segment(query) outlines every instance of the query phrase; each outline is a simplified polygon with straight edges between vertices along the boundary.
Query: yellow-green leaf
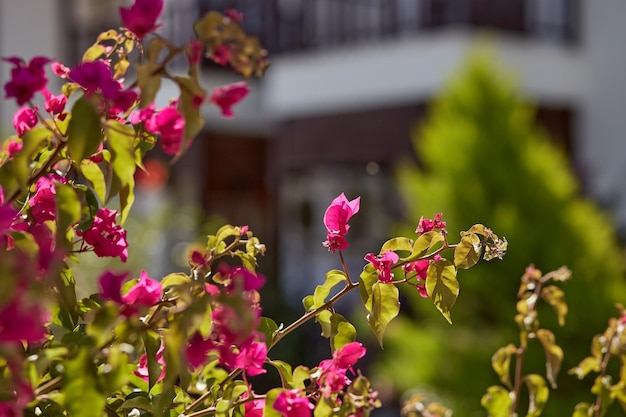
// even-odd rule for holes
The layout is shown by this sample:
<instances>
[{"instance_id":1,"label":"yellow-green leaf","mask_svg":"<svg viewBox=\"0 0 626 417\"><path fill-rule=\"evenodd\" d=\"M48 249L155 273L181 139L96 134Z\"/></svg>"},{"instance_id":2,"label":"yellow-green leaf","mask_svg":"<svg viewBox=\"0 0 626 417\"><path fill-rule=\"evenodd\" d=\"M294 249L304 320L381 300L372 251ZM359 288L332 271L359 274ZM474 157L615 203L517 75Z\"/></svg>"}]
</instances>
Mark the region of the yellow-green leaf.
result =
<instances>
[{"instance_id":1,"label":"yellow-green leaf","mask_svg":"<svg viewBox=\"0 0 626 417\"><path fill-rule=\"evenodd\" d=\"M82 207L74 189L70 185L59 183L55 184L56 193L55 197L57 206L57 244L63 245L67 248L71 248L71 242L67 240L67 232L71 226L79 221Z\"/></svg>"},{"instance_id":2,"label":"yellow-green leaf","mask_svg":"<svg viewBox=\"0 0 626 417\"><path fill-rule=\"evenodd\" d=\"M380 254L382 254L389 250L394 251L400 251L413 252L413 246L414 242L410 239L405 237L397 237L386 241L381 247Z\"/></svg>"},{"instance_id":3,"label":"yellow-green leaf","mask_svg":"<svg viewBox=\"0 0 626 417\"><path fill-rule=\"evenodd\" d=\"M333 351L339 349L348 343L354 342L356 339L356 330L354 326L341 315L337 313L333 313L331 317L331 331L330 344Z\"/></svg>"},{"instance_id":4,"label":"yellow-green leaf","mask_svg":"<svg viewBox=\"0 0 626 417\"><path fill-rule=\"evenodd\" d=\"M87 49L82 58L82 62L88 62L96 60L96 59L105 54L106 50L104 46L97 43L96 43Z\"/></svg>"},{"instance_id":5,"label":"yellow-green leaf","mask_svg":"<svg viewBox=\"0 0 626 417\"><path fill-rule=\"evenodd\" d=\"M413 260L425 255L429 250L434 248L437 244L444 241L443 235L438 231L432 231L422 234L416 239L412 249L412 255L406 260Z\"/></svg>"},{"instance_id":6,"label":"yellow-green leaf","mask_svg":"<svg viewBox=\"0 0 626 417\"><path fill-rule=\"evenodd\" d=\"M564 326L565 322L565 318L568 312L568 308L567 304L565 300L565 295L564 291L560 288L554 285L549 285L541 289L541 295L542 299L552 306L556 313L558 318L559 325Z\"/></svg>"},{"instance_id":7,"label":"yellow-green leaf","mask_svg":"<svg viewBox=\"0 0 626 417\"><path fill-rule=\"evenodd\" d=\"M90 103L82 96L74 105L72 109L72 116L68 128L68 148L70 155L75 162L79 163L85 158L95 153L102 141L102 133L100 119L98 114L91 103Z\"/></svg>"},{"instance_id":8,"label":"yellow-green leaf","mask_svg":"<svg viewBox=\"0 0 626 417\"><path fill-rule=\"evenodd\" d=\"M442 259L430 264L427 272L426 287L428 293L432 301L436 307L442 314L450 324L452 323L450 313L452 306L454 305L459 294L459 284L456 278L456 269L448 259Z\"/></svg>"},{"instance_id":9,"label":"yellow-green leaf","mask_svg":"<svg viewBox=\"0 0 626 417\"><path fill-rule=\"evenodd\" d=\"M332 289L338 284L347 280L345 273L339 270L331 270L326 273L326 277L325 281L322 285L318 285L315 290L313 296L313 308L315 309L320 307L324 304Z\"/></svg>"},{"instance_id":10,"label":"yellow-green leaf","mask_svg":"<svg viewBox=\"0 0 626 417\"><path fill-rule=\"evenodd\" d=\"M80 170L83 175L87 180L102 203L105 201L106 195L106 184L104 174L100 168L98 164L88 159L84 159L80 165Z\"/></svg>"},{"instance_id":11,"label":"yellow-green leaf","mask_svg":"<svg viewBox=\"0 0 626 417\"><path fill-rule=\"evenodd\" d=\"M383 346L383 335L388 323L398 315L400 307L399 300L399 291L395 285L388 283L376 282L372 287L372 307L368 319L368 323L374 332L382 349Z\"/></svg>"},{"instance_id":12,"label":"yellow-green leaf","mask_svg":"<svg viewBox=\"0 0 626 417\"><path fill-rule=\"evenodd\" d=\"M493 369L498 375L502 383L510 389L514 388L512 387L510 376L510 366L512 357L516 354L517 348L512 344L507 345L507 346L499 348L492 357L491 361Z\"/></svg>"},{"instance_id":13,"label":"yellow-green leaf","mask_svg":"<svg viewBox=\"0 0 626 417\"><path fill-rule=\"evenodd\" d=\"M582 380L585 376L591 372L599 372L601 369L601 358L593 357L594 356L589 356L580 361L579 365L569 370L567 374L575 375L578 379Z\"/></svg>"},{"instance_id":14,"label":"yellow-green leaf","mask_svg":"<svg viewBox=\"0 0 626 417\"><path fill-rule=\"evenodd\" d=\"M529 397L529 403L527 417L536 417L540 416L549 398L549 390L543 377L537 374L531 374L524 376L523 381L525 382L528 389Z\"/></svg>"},{"instance_id":15,"label":"yellow-green leaf","mask_svg":"<svg viewBox=\"0 0 626 417\"><path fill-rule=\"evenodd\" d=\"M139 107L142 108L146 107L153 102L161 86L161 74L154 73L159 67L158 63L147 62L137 67L137 81L141 92L140 97Z\"/></svg>"},{"instance_id":16,"label":"yellow-green leaf","mask_svg":"<svg viewBox=\"0 0 626 417\"><path fill-rule=\"evenodd\" d=\"M555 337L553 333L546 329L538 329L536 333L537 337L543 346L546 358L546 375L549 382L553 389L557 388L556 379L560 370L563 359L563 351L555 342Z\"/></svg>"},{"instance_id":17,"label":"yellow-green leaf","mask_svg":"<svg viewBox=\"0 0 626 417\"><path fill-rule=\"evenodd\" d=\"M63 377L64 404L67 409L68 414L74 417L102 417L106 403L106 395L98 391L98 383L96 361L88 347L82 347L78 352L77 356L65 362Z\"/></svg>"},{"instance_id":18,"label":"yellow-green leaf","mask_svg":"<svg viewBox=\"0 0 626 417\"><path fill-rule=\"evenodd\" d=\"M508 390L500 386L491 386L487 389L487 393L481 398L481 405L487 410L489 417L509 417L513 401Z\"/></svg>"},{"instance_id":19,"label":"yellow-green leaf","mask_svg":"<svg viewBox=\"0 0 626 417\"><path fill-rule=\"evenodd\" d=\"M454 253L454 263L457 268L468 269L475 265L480 258L482 247L478 235L474 234L470 234L463 237L456 247Z\"/></svg>"}]
</instances>

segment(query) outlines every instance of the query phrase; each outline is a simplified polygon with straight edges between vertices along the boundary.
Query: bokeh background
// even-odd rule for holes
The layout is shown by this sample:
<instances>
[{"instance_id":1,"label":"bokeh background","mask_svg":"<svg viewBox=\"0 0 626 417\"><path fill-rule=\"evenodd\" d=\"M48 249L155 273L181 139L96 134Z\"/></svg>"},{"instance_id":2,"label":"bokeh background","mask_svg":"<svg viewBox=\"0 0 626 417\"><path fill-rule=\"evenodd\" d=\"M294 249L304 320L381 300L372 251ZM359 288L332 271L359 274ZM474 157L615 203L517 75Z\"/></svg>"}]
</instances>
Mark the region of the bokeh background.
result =
<instances>
[{"instance_id":1,"label":"bokeh background","mask_svg":"<svg viewBox=\"0 0 626 417\"><path fill-rule=\"evenodd\" d=\"M428 302L412 291L403 292L404 314L391 324L384 351L379 350L366 326L359 328L359 339L371 346L367 368L388 407L377 415L397 415L400 400L415 391L428 392L454 409L456 416L481 416L480 395L498 379L490 368L490 357L499 346L517 341L514 311L516 290L525 266L532 263L546 272L567 263L575 275L564 287L571 309L565 328L559 329L551 311L541 311L540 321L554 330L566 353L564 371L578 363L588 350L591 336L602 331L616 301L626 303L623 243L626 233L625 141L626 123L626 56L621 45L626 39L626 2L619 0L167 0L161 34L183 44L193 38L192 23L208 10L240 9L245 30L259 37L270 53L271 65L263 79L249 81L251 95L235 108L235 119L223 119L216 108L205 106L206 127L184 158L173 165L157 152L147 164L150 175L138 178L138 201L126 226L132 239L128 265L113 265L135 272L145 265L154 279L185 267L188 244L215 230L221 223L246 224L269 246L260 268L268 277L264 306L266 315L288 321L301 313L301 299L322 282L325 272L340 265L320 243L326 238L321 218L328 203L342 191L350 198L361 196L361 212L352 220L346 262L355 276L362 269L366 252L377 252L385 238L398 233L411 236L420 217L442 212L452 234L476 223L485 223L509 240L510 250L503 261L492 261L460 275L462 293L453 311L454 326L449 326ZM101 31L120 26L117 8L125 2L113 0L0 0L0 57L47 55L74 66ZM276 355L313 366L329 352L314 323L294 334ZM576 402L589 399L589 378L581 384L563 371L546 416L570 415ZM205 89L240 80L233 73L206 60L203 77ZM97 268L105 266L101 259L85 257L81 262L85 294L91 291ZM0 101L0 133L11 135L12 102ZM364 323L363 312L352 299L338 307L355 321ZM527 370L541 372L541 351L531 351ZM167 84L158 99L161 106L178 93ZM7 81L10 65L0 64L0 80Z\"/></svg>"}]
</instances>

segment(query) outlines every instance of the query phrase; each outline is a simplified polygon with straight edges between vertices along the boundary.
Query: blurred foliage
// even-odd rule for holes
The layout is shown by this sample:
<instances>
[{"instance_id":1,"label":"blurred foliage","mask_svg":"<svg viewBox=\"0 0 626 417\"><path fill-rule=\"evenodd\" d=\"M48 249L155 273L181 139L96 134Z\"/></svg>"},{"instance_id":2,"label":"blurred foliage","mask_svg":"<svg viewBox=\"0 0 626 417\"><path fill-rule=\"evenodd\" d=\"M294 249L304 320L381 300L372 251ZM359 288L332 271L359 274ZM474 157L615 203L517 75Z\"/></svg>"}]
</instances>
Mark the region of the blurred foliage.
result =
<instances>
[{"instance_id":1,"label":"blurred foliage","mask_svg":"<svg viewBox=\"0 0 626 417\"><path fill-rule=\"evenodd\" d=\"M514 337L518 330L513 321L519 279L528 264L533 263L540 269L551 270L567 264L574 276L563 287L570 310L564 327L559 327L556 315L550 311L543 312L545 326L554 330L557 342L565 351L564 369L573 368L587 353L593 335L606 327L606 322L616 311L614 305L626 296L623 254L610 221L592 202L582 197L566 157L535 124L533 110L521 100L514 83L495 63L490 53L477 53L467 64L461 73L434 101L427 116L415 131L414 142L420 166L406 162L397 167L397 185L406 204L409 223L398 227L393 236L414 230L420 217L442 212L449 230L460 230L464 225L485 222L510 242L505 260L490 262L463 275L461 282L462 294L454 308L454 325L449 327L434 308L414 291L403 294L413 316L412 320L399 319L390 326L384 353L375 366L380 378L394 382L398 394L426 384L447 400L456 417L484 415L479 400L488 386L499 382L489 362L499 344ZM587 385L564 373L558 379L559 388L552 394L544 416L571 415L576 401L592 400ZM542 351L528 351L524 372L546 372Z\"/></svg>"}]
</instances>

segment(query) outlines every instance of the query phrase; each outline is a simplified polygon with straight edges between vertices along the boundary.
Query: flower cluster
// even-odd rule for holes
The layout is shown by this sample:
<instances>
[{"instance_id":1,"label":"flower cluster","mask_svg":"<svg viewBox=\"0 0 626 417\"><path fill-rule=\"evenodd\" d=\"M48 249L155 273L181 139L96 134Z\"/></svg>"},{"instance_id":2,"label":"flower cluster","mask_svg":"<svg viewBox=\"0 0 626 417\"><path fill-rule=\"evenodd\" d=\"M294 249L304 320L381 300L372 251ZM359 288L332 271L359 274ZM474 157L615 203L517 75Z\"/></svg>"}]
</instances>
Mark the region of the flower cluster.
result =
<instances>
[{"instance_id":1,"label":"flower cluster","mask_svg":"<svg viewBox=\"0 0 626 417\"><path fill-rule=\"evenodd\" d=\"M346 197L344 193L342 193L333 200L327 209L324 215L324 224L327 230L327 239L323 244L333 253L338 250L340 251L347 249L349 245L345 238L348 232L349 228L348 222L352 216L359 212L360 204L360 196L350 201Z\"/></svg>"}]
</instances>

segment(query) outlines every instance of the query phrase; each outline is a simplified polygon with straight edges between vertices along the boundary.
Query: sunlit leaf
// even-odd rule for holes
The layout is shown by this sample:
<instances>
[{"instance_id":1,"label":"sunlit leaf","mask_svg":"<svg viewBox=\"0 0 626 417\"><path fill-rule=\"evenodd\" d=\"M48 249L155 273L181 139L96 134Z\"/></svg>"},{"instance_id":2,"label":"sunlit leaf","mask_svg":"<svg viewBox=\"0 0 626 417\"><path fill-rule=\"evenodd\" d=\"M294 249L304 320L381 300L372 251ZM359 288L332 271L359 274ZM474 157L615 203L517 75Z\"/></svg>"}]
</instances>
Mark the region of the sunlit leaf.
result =
<instances>
[{"instance_id":1,"label":"sunlit leaf","mask_svg":"<svg viewBox=\"0 0 626 417\"><path fill-rule=\"evenodd\" d=\"M156 72L159 67L158 63L147 62L137 67L137 81L141 92L140 97L139 107L142 108L146 107L153 102L161 86L161 74Z\"/></svg>"},{"instance_id":2,"label":"sunlit leaf","mask_svg":"<svg viewBox=\"0 0 626 417\"><path fill-rule=\"evenodd\" d=\"M496 351L491 360L492 366L494 370L498 375L502 383L510 389L514 388L512 387L510 376L510 366L512 357L516 354L517 348L512 344L500 348Z\"/></svg>"},{"instance_id":3,"label":"sunlit leaf","mask_svg":"<svg viewBox=\"0 0 626 417\"><path fill-rule=\"evenodd\" d=\"M88 347L83 347L78 352L77 356L65 362L63 377L63 388L65 396L65 405L70 416L77 417L101 417L106 403L106 396L98 390L97 369L91 351Z\"/></svg>"},{"instance_id":4,"label":"sunlit leaf","mask_svg":"<svg viewBox=\"0 0 626 417\"><path fill-rule=\"evenodd\" d=\"M582 380L583 378L591 372L600 372L601 368L601 359L592 356L588 356L581 361L577 366L569 370L568 374L576 375L577 378Z\"/></svg>"},{"instance_id":5,"label":"sunlit leaf","mask_svg":"<svg viewBox=\"0 0 626 417\"><path fill-rule=\"evenodd\" d=\"M381 246L380 254L382 254L389 250L396 252L396 251L400 251L413 252L413 246L414 242L410 239L405 237L397 237L388 240Z\"/></svg>"},{"instance_id":6,"label":"sunlit leaf","mask_svg":"<svg viewBox=\"0 0 626 417\"><path fill-rule=\"evenodd\" d=\"M454 263L457 268L468 269L475 265L480 258L482 246L481 247L480 238L475 234L470 234L463 237L456 247L454 253Z\"/></svg>"},{"instance_id":7,"label":"sunlit leaf","mask_svg":"<svg viewBox=\"0 0 626 417\"><path fill-rule=\"evenodd\" d=\"M592 417L593 415L593 408L590 404L586 403L582 402L584 403L578 403L575 407L574 413L573 413L572 417Z\"/></svg>"},{"instance_id":8,"label":"sunlit leaf","mask_svg":"<svg viewBox=\"0 0 626 417\"><path fill-rule=\"evenodd\" d=\"M356 329L352 324L341 315L337 313L333 313L331 317L331 332L330 343L333 351L339 349L348 343L350 343L356 340Z\"/></svg>"},{"instance_id":9,"label":"sunlit leaf","mask_svg":"<svg viewBox=\"0 0 626 417\"><path fill-rule=\"evenodd\" d=\"M523 377L523 379L528 389L529 399L529 403L527 417L536 417L540 416L549 398L549 390L543 377L537 374L530 374Z\"/></svg>"},{"instance_id":10,"label":"sunlit leaf","mask_svg":"<svg viewBox=\"0 0 626 417\"><path fill-rule=\"evenodd\" d=\"M199 96L202 100L207 94L201 87L197 79L193 79L186 77L177 76L173 78L177 83L181 91L179 109L185 120L184 138L181 144L181 150L185 150L189 146L190 142L201 130L204 125L204 120L200 110L201 108L197 102Z\"/></svg>"},{"instance_id":11,"label":"sunlit leaf","mask_svg":"<svg viewBox=\"0 0 626 417\"><path fill-rule=\"evenodd\" d=\"M546 358L546 375L549 382L553 389L556 389L557 385L556 381L563 359L563 351L555 342L555 336L551 331L544 329L538 329L536 333L537 337L543 346Z\"/></svg>"},{"instance_id":12,"label":"sunlit leaf","mask_svg":"<svg viewBox=\"0 0 626 417\"><path fill-rule=\"evenodd\" d=\"M284 390L281 388L273 388L266 393L265 406L263 412L263 417L283 417L282 414L275 410L273 406L277 396Z\"/></svg>"},{"instance_id":13,"label":"sunlit leaf","mask_svg":"<svg viewBox=\"0 0 626 417\"><path fill-rule=\"evenodd\" d=\"M293 388L293 373L291 365L283 361L277 360L270 360L266 362L275 368L278 372L280 376L283 388Z\"/></svg>"},{"instance_id":14,"label":"sunlit leaf","mask_svg":"<svg viewBox=\"0 0 626 417\"><path fill-rule=\"evenodd\" d=\"M500 386L491 386L487 389L487 393L481 398L481 405L487 410L489 417L509 417L513 401L508 390Z\"/></svg>"},{"instance_id":15,"label":"sunlit leaf","mask_svg":"<svg viewBox=\"0 0 626 417\"><path fill-rule=\"evenodd\" d=\"M454 305L459 294L459 284L456 278L456 270L453 264L446 259L442 259L430 264L427 272L426 287L428 293L433 303L446 319L450 323L452 323L450 313L451 308Z\"/></svg>"},{"instance_id":16,"label":"sunlit leaf","mask_svg":"<svg viewBox=\"0 0 626 417\"><path fill-rule=\"evenodd\" d=\"M395 285L388 283L376 282L372 287L372 307L368 319L368 323L374 332L382 349L383 346L383 338L384 332L389 322L398 315L400 307L399 300L399 291Z\"/></svg>"},{"instance_id":17,"label":"sunlit leaf","mask_svg":"<svg viewBox=\"0 0 626 417\"><path fill-rule=\"evenodd\" d=\"M101 202L104 202L106 197L106 184L104 174L98 164L88 159L84 159L80 165L80 169L82 174L87 180L91 186Z\"/></svg>"},{"instance_id":18,"label":"sunlit leaf","mask_svg":"<svg viewBox=\"0 0 626 417\"><path fill-rule=\"evenodd\" d=\"M94 61L106 53L106 47L97 43L95 44L94 44L85 51L82 58L82 62L89 62Z\"/></svg>"},{"instance_id":19,"label":"sunlit leaf","mask_svg":"<svg viewBox=\"0 0 626 417\"><path fill-rule=\"evenodd\" d=\"M157 332L151 331L147 331L142 334L142 338L144 345L149 378L148 385L149 391L154 386L162 371L162 366L158 363L156 358L157 352L161 346L161 340Z\"/></svg>"},{"instance_id":20,"label":"sunlit leaf","mask_svg":"<svg viewBox=\"0 0 626 417\"><path fill-rule=\"evenodd\" d=\"M57 243L69 248L71 247L71 242L66 241L66 232L71 226L79 221L82 207L75 190L69 185L58 183L55 185L56 193L55 197L57 206Z\"/></svg>"},{"instance_id":21,"label":"sunlit leaf","mask_svg":"<svg viewBox=\"0 0 626 417\"><path fill-rule=\"evenodd\" d=\"M374 284L378 281L378 273L371 263L367 263L359 277L360 284L359 289L360 295L363 303L368 312L371 312L372 308L372 288Z\"/></svg>"},{"instance_id":22,"label":"sunlit leaf","mask_svg":"<svg viewBox=\"0 0 626 417\"><path fill-rule=\"evenodd\" d=\"M80 163L84 158L93 154L97 151L99 146L102 141L102 134L100 118L92 104L83 97L74 104L72 111L72 116L69 123L67 135L68 137L68 148L70 155L75 162Z\"/></svg>"},{"instance_id":23,"label":"sunlit leaf","mask_svg":"<svg viewBox=\"0 0 626 417\"><path fill-rule=\"evenodd\" d=\"M313 296L313 308L318 308L322 306L325 302L331 291L336 285L346 281L347 279L345 273L341 271L337 270L331 270L326 273L325 281L322 285L318 285L315 290Z\"/></svg>"},{"instance_id":24,"label":"sunlit leaf","mask_svg":"<svg viewBox=\"0 0 626 417\"><path fill-rule=\"evenodd\" d=\"M269 318L265 317L261 317L259 326L257 330L262 333L263 333L265 337L265 341L268 346L271 346L274 337L279 330L278 326L275 321Z\"/></svg>"},{"instance_id":25,"label":"sunlit leaf","mask_svg":"<svg viewBox=\"0 0 626 417\"><path fill-rule=\"evenodd\" d=\"M110 126L107 130L107 138L111 149L112 155L111 167L113 172L113 177L109 192L108 199L115 195L119 195L121 216L120 223L123 224L126 218L134 200L134 175L136 167L134 155L134 145L135 133L132 127L120 123L115 121L109 121Z\"/></svg>"},{"instance_id":26,"label":"sunlit leaf","mask_svg":"<svg viewBox=\"0 0 626 417\"><path fill-rule=\"evenodd\" d=\"M542 299L552 306L557 314L558 320L560 326L564 326L565 322L565 318L569 309L565 300L565 295L564 291L560 288L554 285L549 285L544 287L541 291L541 295Z\"/></svg>"},{"instance_id":27,"label":"sunlit leaf","mask_svg":"<svg viewBox=\"0 0 626 417\"><path fill-rule=\"evenodd\" d=\"M413 260L423 256L427 254L429 250L434 248L437 244L444 241L443 235L438 231L431 231L426 233L422 234L416 239L412 249L412 255L406 260Z\"/></svg>"}]
</instances>

